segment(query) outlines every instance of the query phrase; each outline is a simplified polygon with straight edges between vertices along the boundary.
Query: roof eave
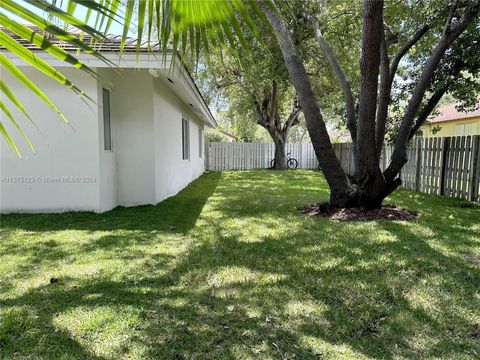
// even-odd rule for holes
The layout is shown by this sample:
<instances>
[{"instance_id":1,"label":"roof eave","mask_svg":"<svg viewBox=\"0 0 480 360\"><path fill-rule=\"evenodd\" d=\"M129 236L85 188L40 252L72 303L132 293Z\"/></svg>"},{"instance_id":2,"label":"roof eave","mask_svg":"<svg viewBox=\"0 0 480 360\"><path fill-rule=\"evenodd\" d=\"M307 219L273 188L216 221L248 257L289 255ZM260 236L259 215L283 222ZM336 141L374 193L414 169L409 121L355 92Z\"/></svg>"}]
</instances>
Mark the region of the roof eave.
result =
<instances>
[{"instance_id":1,"label":"roof eave","mask_svg":"<svg viewBox=\"0 0 480 360\"><path fill-rule=\"evenodd\" d=\"M148 52L141 52L138 54L131 52L120 54L116 52L105 52L101 54L108 60L116 64L117 68L157 69L169 69L172 65L172 59L173 51L167 49L167 54ZM181 70L185 81L189 86L191 92L200 105L202 114L205 116L207 125L214 128L218 125L205 100L199 90L186 66L182 63L180 55L176 53L174 66L178 66ZM75 55L81 61L86 65L92 68L112 68L112 66L92 55L86 54ZM53 66L57 67L66 66L70 67L71 65L39 49L36 55L47 61ZM0 52L4 54L14 65L21 66L31 66L5 49L0 49Z\"/></svg>"}]
</instances>

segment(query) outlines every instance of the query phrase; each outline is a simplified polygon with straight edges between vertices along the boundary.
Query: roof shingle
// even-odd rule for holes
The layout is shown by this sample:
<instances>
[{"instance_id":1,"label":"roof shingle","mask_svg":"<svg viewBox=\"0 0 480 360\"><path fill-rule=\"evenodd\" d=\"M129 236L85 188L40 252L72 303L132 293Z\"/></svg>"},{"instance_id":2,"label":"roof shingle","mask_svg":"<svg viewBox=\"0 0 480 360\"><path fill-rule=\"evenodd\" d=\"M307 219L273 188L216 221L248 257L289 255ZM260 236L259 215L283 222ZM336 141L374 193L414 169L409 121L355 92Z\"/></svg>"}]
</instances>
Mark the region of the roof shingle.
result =
<instances>
[{"instance_id":1,"label":"roof shingle","mask_svg":"<svg viewBox=\"0 0 480 360\"><path fill-rule=\"evenodd\" d=\"M117 35L109 34L101 41L94 41L91 36L76 29L69 31L69 33L74 35L88 45L98 51L105 52L121 52L121 43L122 35ZM62 41L39 28L33 25L25 25L33 31L39 34L45 35L49 41L67 51L78 52L78 47L67 42ZM43 50L30 42L2 27L1 30L16 40L19 44L32 51L41 51ZM127 37L123 52L137 52L137 39ZM159 50L159 43L153 43L143 42L140 46L140 52L144 53ZM4 48L0 46L0 50Z\"/></svg>"}]
</instances>

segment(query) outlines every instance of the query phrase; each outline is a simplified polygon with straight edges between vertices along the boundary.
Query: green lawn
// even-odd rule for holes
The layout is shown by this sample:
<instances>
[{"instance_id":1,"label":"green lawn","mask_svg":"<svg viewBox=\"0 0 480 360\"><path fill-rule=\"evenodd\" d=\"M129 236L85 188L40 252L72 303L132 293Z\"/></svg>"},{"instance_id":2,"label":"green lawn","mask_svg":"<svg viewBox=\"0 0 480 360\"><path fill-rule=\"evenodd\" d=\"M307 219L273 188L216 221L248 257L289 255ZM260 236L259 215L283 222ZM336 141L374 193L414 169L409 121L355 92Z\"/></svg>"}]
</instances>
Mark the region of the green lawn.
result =
<instances>
[{"instance_id":1,"label":"green lawn","mask_svg":"<svg viewBox=\"0 0 480 360\"><path fill-rule=\"evenodd\" d=\"M387 202L418 211L421 216L414 222L367 222L345 223L300 215L297 210L299 206L328 199L326 182L314 171L264 171L207 173L179 194L158 205L116 209L105 214L69 213L58 215L8 215L1 218L0 264L0 358L57 359L319 359L415 358L472 359L480 355L480 207L464 201L398 190ZM58 278L58 284L49 284L50 277Z\"/></svg>"}]
</instances>

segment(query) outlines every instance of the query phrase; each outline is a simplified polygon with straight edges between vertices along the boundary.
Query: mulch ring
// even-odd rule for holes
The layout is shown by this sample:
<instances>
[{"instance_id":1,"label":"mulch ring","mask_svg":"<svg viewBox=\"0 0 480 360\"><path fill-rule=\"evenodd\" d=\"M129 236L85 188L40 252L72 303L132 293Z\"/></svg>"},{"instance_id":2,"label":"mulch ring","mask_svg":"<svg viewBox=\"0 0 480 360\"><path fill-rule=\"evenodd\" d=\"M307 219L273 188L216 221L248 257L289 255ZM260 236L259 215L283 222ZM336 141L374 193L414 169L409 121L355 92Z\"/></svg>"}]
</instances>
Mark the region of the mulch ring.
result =
<instances>
[{"instance_id":1,"label":"mulch ring","mask_svg":"<svg viewBox=\"0 0 480 360\"><path fill-rule=\"evenodd\" d=\"M380 220L403 221L412 221L417 217L417 213L409 210L399 208L393 205L385 205L380 209L367 210L358 208L336 208L330 207L328 203L320 203L303 207L299 209L300 212L308 216L320 216L322 217L340 221L367 221Z\"/></svg>"}]
</instances>

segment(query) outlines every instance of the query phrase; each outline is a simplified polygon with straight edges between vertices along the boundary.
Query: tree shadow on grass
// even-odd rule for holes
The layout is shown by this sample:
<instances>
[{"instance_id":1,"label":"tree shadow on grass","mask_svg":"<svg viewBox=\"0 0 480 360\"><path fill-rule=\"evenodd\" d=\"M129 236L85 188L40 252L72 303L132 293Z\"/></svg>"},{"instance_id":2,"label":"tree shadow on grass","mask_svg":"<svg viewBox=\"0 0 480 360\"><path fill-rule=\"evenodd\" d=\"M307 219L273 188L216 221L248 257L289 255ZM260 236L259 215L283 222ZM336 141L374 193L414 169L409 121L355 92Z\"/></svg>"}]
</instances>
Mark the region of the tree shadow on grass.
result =
<instances>
[{"instance_id":1,"label":"tree shadow on grass","mask_svg":"<svg viewBox=\"0 0 480 360\"><path fill-rule=\"evenodd\" d=\"M380 226L395 234L398 240L380 244L367 241L368 231L364 230L364 242L354 240L362 231L353 228L345 232L346 240L334 245L318 239L305 239L303 232L314 229L295 230L280 239L265 238L253 243L240 241L236 233L226 236L218 228L217 239L191 247L176 264L168 258L144 260L152 267L138 274L140 280L121 279L117 281L99 277L80 282L74 279L65 279L61 284L40 286L21 296L0 302L1 307L19 306L38 316L38 327L48 325L39 332L49 339L44 349L58 349L66 341L64 329L60 333L52 332L56 315L68 313L84 315L96 309L106 307L117 313L125 313L139 321L126 328L129 337L126 345L115 350L118 357L127 356L130 348L144 346L144 358L201 358L278 357L295 355L297 359L310 359L320 355L316 341L375 358L453 356L472 356L479 347L474 340L463 337L473 325L471 319L462 317L462 311L474 305L476 290L473 285L480 281L480 272L455 259L443 255L412 235L401 225L383 222ZM428 277L441 277L445 294L433 312L413 302L408 293ZM324 232L333 233L338 230L337 225L322 221ZM415 344L416 336L432 337L432 344ZM155 270L168 265L170 270L162 275L155 274ZM86 348L91 340L87 331L81 342ZM335 266L329 266L322 261L337 259ZM448 298L457 293L462 294L462 300ZM455 334L449 333L448 322L453 323ZM72 350L69 342L63 351L67 354ZM46 350L42 350L46 358L51 354ZM70 334L73 342L77 336Z\"/></svg>"},{"instance_id":2,"label":"tree shadow on grass","mask_svg":"<svg viewBox=\"0 0 480 360\"><path fill-rule=\"evenodd\" d=\"M229 174L211 194L207 211L198 216L194 226L176 225L175 219L161 220L139 232L139 226L116 227L122 232L111 235L100 235L78 249L95 257L97 249L105 249L111 257L120 259L124 264L138 263L134 270L118 274L96 273L89 277L65 277L57 284L36 286L14 297L0 298L0 309L23 309L24 314L16 317L30 323L29 333L20 340L17 334L4 340L7 351L35 352L39 357L48 358L59 352L75 359L77 350L85 358L93 358L106 350L100 347L111 338L123 340L111 346L109 358L133 357L171 359L285 358L310 359L325 357L418 358L473 358L480 350L479 340L471 336L475 322L470 316L478 306L478 288L474 285L480 283L480 270L432 245L431 241L436 235L438 244L456 248L445 234L445 223L431 221L436 212L428 210L415 223L376 222L347 224L299 215L295 207L298 202L321 192L300 189L283 196L280 192L291 183L286 180L276 185L275 174L253 192L241 174ZM193 239L180 254L145 252L142 246L171 241L173 246L182 246L183 238L178 235L186 234ZM455 223L463 228L461 236L473 237L472 212L466 210L463 219ZM263 203L258 202L261 194L277 195ZM45 339L42 348L33 344L37 339ZM414 202L406 202L407 207L416 207ZM474 245L460 244L467 250Z\"/></svg>"},{"instance_id":3,"label":"tree shadow on grass","mask_svg":"<svg viewBox=\"0 0 480 360\"><path fill-rule=\"evenodd\" d=\"M42 263L58 261L74 254L89 253L95 251L115 251L119 257L130 258L136 255L129 253L120 254L125 248L135 245L147 245L163 235L186 234L194 227L208 199L213 194L222 175L220 172L206 174L176 195L154 206L141 206L129 208L117 208L111 211L100 214L85 212L71 212L60 214L12 214L2 215L2 239L13 238L27 234L35 235L42 234L42 241L12 241L8 242L0 241L0 253L4 256L23 255L22 267L27 270ZM88 239L82 244L77 244L75 239L80 237ZM64 246L65 239L68 247ZM62 233L69 230L73 232ZM58 238L59 233L63 238Z\"/></svg>"},{"instance_id":4,"label":"tree shadow on grass","mask_svg":"<svg viewBox=\"0 0 480 360\"><path fill-rule=\"evenodd\" d=\"M68 212L60 214L2 214L2 232L10 233L15 230L19 230L31 232L50 232L66 230L97 231L110 231L118 229L125 230L137 230L144 232L151 230L165 230L171 232L186 233L194 226L206 202L214 192L222 176L222 172L211 172L203 175L198 179L190 184L176 195L165 200L156 205L148 205L132 207L118 207L110 211L99 214L91 212Z\"/></svg>"},{"instance_id":5,"label":"tree shadow on grass","mask_svg":"<svg viewBox=\"0 0 480 360\"><path fill-rule=\"evenodd\" d=\"M445 256L419 241L405 239L381 245L367 241L324 246L319 241L321 256L316 250L310 251L313 241L303 241L292 234L285 238L271 239L253 243L240 242L235 237L225 238L214 244L199 247L188 253L184 262L175 268L178 279L187 274L197 279L191 283L208 284L213 274L220 273L226 269L245 272L245 278L253 277L245 283L228 283L217 289L228 300L224 303L211 298L212 287L196 293L198 298L195 302L213 302L212 308L201 320L202 325L220 323L241 333L253 334L248 347L258 346L262 340L268 340L268 355L275 355L277 344L284 353L296 354L297 358L310 358L315 351L309 352L304 339L313 338L338 346L346 346L355 352L376 358L452 356L474 356L480 345L469 335L475 324L472 319L464 318L462 310L475 310L477 290L474 285L480 283L480 270L469 267L465 263ZM420 282L434 276L441 277L444 294L437 304L438 310L430 311L415 303L409 293ZM175 336L170 343L177 350L189 340L182 333L174 332ZM224 335L210 329L207 339L224 343ZM192 275L189 264L198 263L202 259L213 259L202 263L197 274ZM322 265L321 258L330 259L336 257L340 260L332 267ZM432 344L415 344L415 336L430 338ZM303 314L292 319L288 318L297 303ZM274 319L270 327L261 325L270 315ZM226 304L238 307L235 314L229 314ZM247 316L251 306L258 314L252 319ZM241 345L237 338L228 345L233 349ZM268 274L279 280L261 281ZM458 293L462 294L462 299L448 299ZM457 334L448 333L450 324ZM406 279L402 279L404 272L411 272ZM387 262L378 261L383 257L389 258ZM417 250L422 256L411 256ZM320 262L312 261L317 256Z\"/></svg>"}]
</instances>

